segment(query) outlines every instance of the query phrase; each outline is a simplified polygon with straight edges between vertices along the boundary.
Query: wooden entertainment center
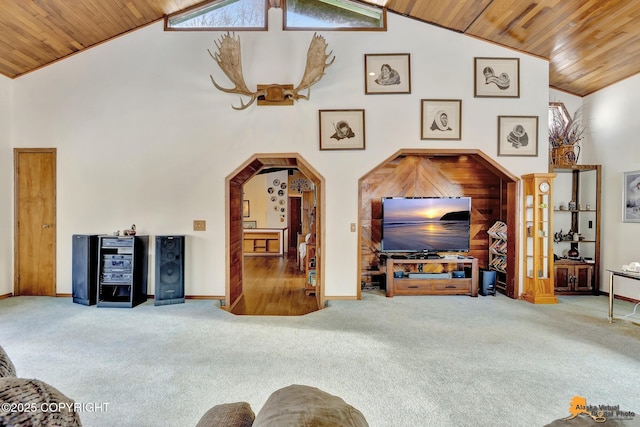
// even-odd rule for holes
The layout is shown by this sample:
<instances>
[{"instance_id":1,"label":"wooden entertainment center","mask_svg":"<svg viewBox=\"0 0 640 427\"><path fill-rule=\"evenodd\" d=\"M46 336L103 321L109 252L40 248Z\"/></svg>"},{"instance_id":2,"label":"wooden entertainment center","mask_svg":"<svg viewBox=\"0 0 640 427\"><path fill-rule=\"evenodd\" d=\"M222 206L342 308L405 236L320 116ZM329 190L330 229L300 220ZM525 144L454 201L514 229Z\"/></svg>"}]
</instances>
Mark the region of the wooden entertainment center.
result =
<instances>
[{"instance_id":1,"label":"wooden entertainment center","mask_svg":"<svg viewBox=\"0 0 640 427\"><path fill-rule=\"evenodd\" d=\"M382 259L382 199L386 197L472 197L470 249L467 255L477 259L479 269L489 269L489 236L487 232L498 219L506 224L506 234L514 237L507 240L504 250L505 270L500 277L502 286L498 289L511 298L519 298L519 270L518 241L519 205L521 201L518 195L519 178L509 172L489 156L476 149L400 149L359 179L359 252L360 291L390 286L394 282L393 277L382 280L387 261ZM450 285L456 281L465 279L451 279ZM436 260L443 263L449 260Z\"/></svg>"},{"instance_id":2,"label":"wooden entertainment center","mask_svg":"<svg viewBox=\"0 0 640 427\"><path fill-rule=\"evenodd\" d=\"M468 295L472 297L478 297L478 259L471 257L455 256L439 258L406 258L400 259L389 257L386 262L386 297L392 297L396 295Z\"/></svg>"}]
</instances>

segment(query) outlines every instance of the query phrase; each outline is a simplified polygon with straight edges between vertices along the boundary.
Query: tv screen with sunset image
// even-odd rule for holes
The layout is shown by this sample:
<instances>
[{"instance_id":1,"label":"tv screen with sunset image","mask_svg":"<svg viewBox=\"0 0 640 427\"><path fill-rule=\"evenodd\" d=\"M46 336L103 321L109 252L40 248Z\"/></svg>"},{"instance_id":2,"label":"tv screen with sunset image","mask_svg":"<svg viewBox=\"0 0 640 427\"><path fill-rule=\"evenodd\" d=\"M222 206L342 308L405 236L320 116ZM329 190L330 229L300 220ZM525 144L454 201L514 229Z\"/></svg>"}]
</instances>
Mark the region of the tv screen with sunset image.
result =
<instances>
[{"instance_id":1,"label":"tv screen with sunset image","mask_svg":"<svg viewBox=\"0 0 640 427\"><path fill-rule=\"evenodd\" d=\"M470 248L471 197L419 197L415 198L401 197L384 197L382 201L382 237L381 248L383 252L468 252Z\"/></svg>"}]
</instances>

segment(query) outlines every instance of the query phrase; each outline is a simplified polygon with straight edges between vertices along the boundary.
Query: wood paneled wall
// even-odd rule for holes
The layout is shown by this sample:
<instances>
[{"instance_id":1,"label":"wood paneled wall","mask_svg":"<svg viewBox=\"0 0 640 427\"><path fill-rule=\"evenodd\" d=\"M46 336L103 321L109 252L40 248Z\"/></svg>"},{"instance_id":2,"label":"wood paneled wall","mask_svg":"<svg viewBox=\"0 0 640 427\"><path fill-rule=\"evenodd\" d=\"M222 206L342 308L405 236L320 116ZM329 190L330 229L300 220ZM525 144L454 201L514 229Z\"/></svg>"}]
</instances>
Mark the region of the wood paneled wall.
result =
<instances>
[{"instance_id":1,"label":"wood paneled wall","mask_svg":"<svg viewBox=\"0 0 640 427\"><path fill-rule=\"evenodd\" d=\"M417 154L402 154L377 167L360 181L360 219L361 223L360 238L360 272L363 279L370 276L370 271L384 267L379 264L381 237L381 222L382 216L381 201L382 197L450 197L463 196L472 198L471 232L471 249L469 255L478 258L480 268L488 268L488 240L487 229L497 220L507 221L508 216L514 230L516 216L515 183L517 179L505 179L502 173L498 173L485 158L472 154L433 155ZM515 256L510 263L515 264Z\"/></svg>"}]
</instances>

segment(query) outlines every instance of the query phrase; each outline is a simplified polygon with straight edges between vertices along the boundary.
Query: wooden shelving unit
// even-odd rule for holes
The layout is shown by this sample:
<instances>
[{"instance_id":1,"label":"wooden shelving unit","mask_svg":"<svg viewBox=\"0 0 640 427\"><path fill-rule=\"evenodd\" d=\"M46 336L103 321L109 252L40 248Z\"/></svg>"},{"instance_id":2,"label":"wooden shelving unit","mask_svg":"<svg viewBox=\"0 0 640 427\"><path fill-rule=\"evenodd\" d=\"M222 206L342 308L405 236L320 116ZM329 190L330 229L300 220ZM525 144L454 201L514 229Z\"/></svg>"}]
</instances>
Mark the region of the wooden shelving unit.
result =
<instances>
[{"instance_id":1,"label":"wooden shelving unit","mask_svg":"<svg viewBox=\"0 0 640 427\"><path fill-rule=\"evenodd\" d=\"M478 297L478 259L469 257L432 259L424 258L400 259L388 258L386 269L387 280L386 287L387 298L396 295L468 295L474 297ZM470 274L465 274L465 268L470 269ZM462 273L460 278L456 273Z\"/></svg>"},{"instance_id":2,"label":"wooden shelving unit","mask_svg":"<svg viewBox=\"0 0 640 427\"><path fill-rule=\"evenodd\" d=\"M507 225L501 221L497 221L487 232L489 236L489 269L496 272L496 288L503 292L506 292L507 253L508 244L507 243Z\"/></svg>"},{"instance_id":3,"label":"wooden shelving unit","mask_svg":"<svg viewBox=\"0 0 640 427\"><path fill-rule=\"evenodd\" d=\"M244 255L283 255L283 230L261 229L245 229L243 232L243 251Z\"/></svg>"},{"instance_id":4,"label":"wooden shelving unit","mask_svg":"<svg viewBox=\"0 0 640 427\"><path fill-rule=\"evenodd\" d=\"M557 175L554 184L554 252L557 258L555 265L555 292L561 294L599 294L600 260L601 193L601 165L575 165L573 166L556 166L552 169ZM569 256L575 254L572 250L577 251L578 256Z\"/></svg>"}]
</instances>

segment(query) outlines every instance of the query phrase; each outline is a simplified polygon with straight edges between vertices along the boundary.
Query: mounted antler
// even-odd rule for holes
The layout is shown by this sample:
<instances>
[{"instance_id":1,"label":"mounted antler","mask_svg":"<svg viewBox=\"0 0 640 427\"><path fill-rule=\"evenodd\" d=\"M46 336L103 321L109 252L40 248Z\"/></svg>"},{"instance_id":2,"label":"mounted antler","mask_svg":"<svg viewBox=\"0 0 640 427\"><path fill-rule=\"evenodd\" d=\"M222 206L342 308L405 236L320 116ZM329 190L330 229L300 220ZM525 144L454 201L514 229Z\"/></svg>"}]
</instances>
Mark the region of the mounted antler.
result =
<instances>
[{"instance_id":1,"label":"mounted antler","mask_svg":"<svg viewBox=\"0 0 640 427\"><path fill-rule=\"evenodd\" d=\"M332 51L326 54L326 50L328 45L323 37L314 33L307 54L307 59L304 74L300 83L293 91L285 91L285 95L291 99L296 100L303 99L308 100L310 93L310 87L319 82L325 73L325 69L335 61L335 56L328 62L326 62L331 55ZM307 95L302 95L298 92L307 89Z\"/></svg>"},{"instance_id":2,"label":"mounted antler","mask_svg":"<svg viewBox=\"0 0 640 427\"><path fill-rule=\"evenodd\" d=\"M237 110L243 110L252 104L257 98L260 92L252 92L247 87L243 77L241 55L240 41L239 37L233 37L228 33L220 38L220 42L215 41L218 51L215 55L208 51L211 56L229 79L234 83L235 87L230 89L224 88L217 84L212 75L210 75L213 85L219 90L226 93L235 93L248 96L252 99L246 104L241 100L241 107L231 107Z\"/></svg>"},{"instance_id":3,"label":"mounted antler","mask_svg":"<svg viewBox=\"0 0 640 427\"><path fill-rule=\"evenodd\" d=\"M324 76L326 67L330 66L335 61L335 55L330 62L326 62L332 53L326 54L327 44L324 38L315 34L312 39L308 50L305 71L300 83L296 88L292 89L292 85L259 85L260 90L254 92L248 89L243 77L240 43L239 37L235 37L227 33L216 44L218 51L215 55L209 51L210 56L214 59L221 69L234 85L234 88L224 88L217 84L211 75L212 84L219 90L226 93L235 93L250 97L250 101L245 104L241 99L241 107L231 106L237 110L242 110L248 107L258 99L274 102L281 102L286 99L294 101L301 99L309 100L310 87L318 82ZM298 93L307 89L307 95Z\"/></svg>"}]
</instances>

